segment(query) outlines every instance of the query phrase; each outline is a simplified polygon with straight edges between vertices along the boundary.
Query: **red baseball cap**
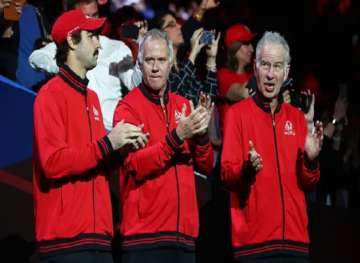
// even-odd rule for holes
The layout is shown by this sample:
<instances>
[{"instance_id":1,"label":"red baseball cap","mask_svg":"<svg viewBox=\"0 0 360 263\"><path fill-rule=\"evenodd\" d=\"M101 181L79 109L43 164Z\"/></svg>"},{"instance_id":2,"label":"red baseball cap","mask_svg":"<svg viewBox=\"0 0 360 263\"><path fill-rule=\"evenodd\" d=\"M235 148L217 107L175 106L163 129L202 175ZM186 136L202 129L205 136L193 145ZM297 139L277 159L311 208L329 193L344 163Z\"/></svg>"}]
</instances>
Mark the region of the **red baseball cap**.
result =
<instances>
[{"instance_id":1,"label":"red baseball cap","mask_svg":"<svg viewBox=\"0 0 360 263\"><path fill-rule=\"evenodd\" d=\"M52 28L51 35L54 41L58 44L62 43L66 39L68 35L71 35L74 31L81 30L93 31L99 29L105 24L106 18L93 18L87 17L79 8L74 10L68 11L61 14L55 22Z\"/></svg>"},{"instance_id":2,"label":"red baseball cap","mask_svg":"<svg viewBox=\"0 0 360 263\"><path fill-rule=\"evenodd\" d=\"M224 42L226 46L230 46L233 42L237 41L242 42L248 42L252 40L256 34L251 32L249 28L246 26L242 24L236 24L227 29L227 30L225 34Z\"/></svg>"}]
</instances>

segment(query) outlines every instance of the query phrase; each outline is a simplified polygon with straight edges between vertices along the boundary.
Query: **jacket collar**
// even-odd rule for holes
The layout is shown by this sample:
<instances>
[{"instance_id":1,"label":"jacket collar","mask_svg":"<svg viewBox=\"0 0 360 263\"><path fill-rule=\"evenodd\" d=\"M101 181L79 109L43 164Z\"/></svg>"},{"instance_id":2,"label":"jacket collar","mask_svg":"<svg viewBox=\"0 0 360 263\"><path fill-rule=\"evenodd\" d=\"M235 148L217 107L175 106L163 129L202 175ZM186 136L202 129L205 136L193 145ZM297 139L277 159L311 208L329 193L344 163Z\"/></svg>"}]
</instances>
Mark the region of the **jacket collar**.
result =
<instances>
[{"instance_id":1,"label":"jacket collar","mask_svg":"<svg viewBox=\"0 0 360 263\"><path fill-rule=\"evenodd\" d=\"M261 95L258 89L252 97L256 105L265 112L270 113L271 113L271 110L270 103L266 101L262 94ZM278 113L280 111L282 103L282 100L278 99L278 103L274 113Z\"/></svg>"},{"instance_id":2,"label":"jacket collar","mask_svg":"<svg viewBox=\"0 0 360 263\"><path fill-rule=\"evenodd\" d=\"M77 74L70 69L70 67L64 64L59 67L59 75L63 80L69 84L69 86L73 88L77 91L83 95L86 95L86 93L89 80L85 77L85 79L81 79Z\"/></svg>"},{"instance_id":3,"label":"jacket collar","mask_svg":"<svg viewBox=\"0 0 360 263\"><path fill-rule=\"evenodd\" d=\"M152 102L159 105L161 104L160 97L161 96L157 94L149 87L143 82L139 85L139 87L144 96ZM169 97L169 95L168 84L164 93L164 103L165 105L168 103Z\"/></svg>"}]
</instances>

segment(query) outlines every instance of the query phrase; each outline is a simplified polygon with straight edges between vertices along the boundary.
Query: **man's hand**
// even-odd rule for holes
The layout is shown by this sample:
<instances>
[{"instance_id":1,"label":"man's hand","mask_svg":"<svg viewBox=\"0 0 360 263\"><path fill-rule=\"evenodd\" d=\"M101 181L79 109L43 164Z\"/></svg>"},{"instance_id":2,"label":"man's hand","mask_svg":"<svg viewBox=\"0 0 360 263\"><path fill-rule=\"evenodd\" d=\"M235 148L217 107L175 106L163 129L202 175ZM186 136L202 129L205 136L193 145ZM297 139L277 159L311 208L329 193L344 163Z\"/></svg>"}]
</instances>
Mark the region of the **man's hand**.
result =
<instances>
[{"instance_id":1,"label":"man's hand","mask_svg":"<svg viewBox=\"0 0 360 263\"><path fill-rule=\"evenodd\" d=\"M182 110L182 118L180 118L176 131L177 134L181 140L189 139L196 135L204 135L207 131L211 117L212 112L214 106L209 97L205 98L207 99L201 98L198 106L195 110L193 104L190 100L191 113L185 118L186 105L184 103ZM204 102L204 105L200 104Z\"/></svg>"},{"instance_id":2,"label":"man's hand","mask_svg":"<svg viewBox=\"0 0 360 263\"><path fill-rule=\"evenodd\" d=\"M144 134L142 131L143 125L137 126L130 124L126 123L122 120L112 129L108 135L108 139L109 138L111 143L114 150L122 149L125 145L127 147L132 146L130 147L136 150L145 147L146 144L148 140L147 138L150 134Z\"/></svg>"},{"instance_id":3,"label":"man's hand","mask_svg":"<svg viewBox=\"0 0 360 263\"><path fill-rule=\"evenodd\" d=\"M250 139L249 144L249 150L248 155L249 161L251 165L251 166L255 171L256 173L260 171L263 167L263 162L261 157L257 152L255 149L253 142Z\"/></svg>"},{"instance_id":4,"label":"man's hand","mask_svg":"<svg viewBox=\"0 0 360 263\"><path fill-rule=\"evenodd\" d=\"M308 159L311 161L315 160L315 159L319 154L320 153L323 141L323 134L324 134L322 122L318 121L316 121L315 126L312 131L308 131L306 138L305 144L305 148L304 149Z\"/></svg>"},{"instance_id":5,"label":"man's hand","mask_svg":"<svg viewBox=\"0 0 360 263\"><path fill-rule=\"evenodd\" d=\"M1 9L9 7L12 1L13 0L0 0L0 9Z\"/></svg>"}]
</instances>

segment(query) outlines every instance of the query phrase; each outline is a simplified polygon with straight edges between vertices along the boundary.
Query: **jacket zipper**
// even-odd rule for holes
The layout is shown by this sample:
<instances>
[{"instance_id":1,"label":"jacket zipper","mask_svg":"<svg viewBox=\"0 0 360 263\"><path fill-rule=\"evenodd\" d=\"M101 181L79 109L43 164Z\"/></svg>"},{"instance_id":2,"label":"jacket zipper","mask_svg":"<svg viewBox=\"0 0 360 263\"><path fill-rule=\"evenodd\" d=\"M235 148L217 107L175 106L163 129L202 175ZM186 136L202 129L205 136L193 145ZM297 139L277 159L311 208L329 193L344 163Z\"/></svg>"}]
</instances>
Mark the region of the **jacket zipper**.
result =
<instances>
[{"instance_id":1,"label":"jacket zipper","mask_svg":"<svg viewBox=\"0 0 360 263\"><path fill-rule=\"evenodd\" d=\"M176 229L177 243L179 240L179 233L180 215L180 191L178 175L176 164L174 165L176 182L177 198L177 216L176 225ZM160 101L161 107L165 118L166 128L168 133L170 133L170 126L167 112L167 108L165 106L163 102L163 98L161 98Z\"/></svg>"},{"instance_id":2,"label":"jacket zipper","mask_svg":"<svg viewBox=\"0 0 360 263\"><path fill-rule=\"evenodd\" d=\"M96 220L95 217L95 184L93 176L91 180L92 182L92 197L93 215L93 232L95 233ZM89 129L90 138L90 142L92 142L93 137L92 134L92 128L90 116L90 110L88 106L87 95L87 93L85 97L86 110L88 119Z\"/></svg>"},{"instance_id":3,"label":"jacket zipper","mask_svg":"<svg viewBox=\"0 0 360 263\"><path fill-rule=\"evenodd\" d=\"M272 118L272 124L274 137L275 151L276 160L277 166L277 176L278 174L280 192L282 209L282 240L285 240L285 212L284 193L283 186L281 177L280 172L280 166L278 152L277 141L276 130L275 117L273 113L271 114Z\"/></svg>"}]
</instances>

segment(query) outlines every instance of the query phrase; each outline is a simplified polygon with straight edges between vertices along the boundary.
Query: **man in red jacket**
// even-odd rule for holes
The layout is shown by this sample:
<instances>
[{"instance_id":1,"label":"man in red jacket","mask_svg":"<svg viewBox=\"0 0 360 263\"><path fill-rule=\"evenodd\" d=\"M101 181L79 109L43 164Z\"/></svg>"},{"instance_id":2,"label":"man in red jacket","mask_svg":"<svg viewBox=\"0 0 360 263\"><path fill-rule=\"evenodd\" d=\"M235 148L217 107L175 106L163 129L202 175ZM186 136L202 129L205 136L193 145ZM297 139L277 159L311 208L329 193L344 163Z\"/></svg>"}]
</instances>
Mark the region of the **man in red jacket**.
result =
<instances>
[{"instance_id":1,"label":"man in red jacket","mask_svg":"<svg viewBox=\"0 0 360 263\"><path fill-rule=\"evenodd\" d=\"M121 119L134 125L144 124L143 131L150 134L148 144L144 148L128 154L120 171L120 198L122 219L120 227L122 255L121 262L133 262L137 263L150 262L183 262L190 263L195 261L194 247L199 228L198 211L195 188L194 165L202 174L210 174L212 167L213 155L207 132L212 109L210 102L203 101L195 110L187 99L169 91L167 82L173 59L172 45L165 33L154 29L147 32L140 47L138 59L143 75L143 82L120 101L115 111L114 120L115 126Z\"/></svg>"},{"instance_id":2,"label":"man in red jacket","mask_svg":"<svg viewBox=\"0 0 360 263\"><path fill-rule=\"evenodd\" d=\"M111 241L113 234L112 214L107 172L104 168L106 159L114 150L144 146L146 142L146 136L141 132L141 128L120 121L107 136L103 124L102 115L97 95L87 87L88 81L85 76L87 71L95 67L100 46L98 37L98 33L105 21L105 18L90 18L85 16L81 10L73 10L62 14L56 21L52 30L52 36L57 45L57 51L56 58L60 68L59 73L41 88L34 105L34 142L33 165L34 206L35 214L35 229L36 239L38 243L41 262L112 262L111 247Z\"/></svg>"},{"instance_id":3,"label":"man in red jacket","mask_svg":"<svg viewBox=\"0 0 360 263\"><path fill-rule=\"evenodd\" d=\"M232 106L229 111L225 121L225 132L222 156L222 179L231 192L232 243L236 260L243 262L308 262L308 250L309 240L307 226L307 212L304 191L312 188L319 179L319 166L317 158L321 148L323 137L323 131L321 122L316 122L313 130L309 132L304 113L287 103L281 103L278 99L281 86L288 76L290 65L289 47L285 39L278 33L266 32L258 44L256 51L256 62L254 66L254 72L257 79L258 90L254 97L250 97Z\"/></svg>"}]
</instances>

